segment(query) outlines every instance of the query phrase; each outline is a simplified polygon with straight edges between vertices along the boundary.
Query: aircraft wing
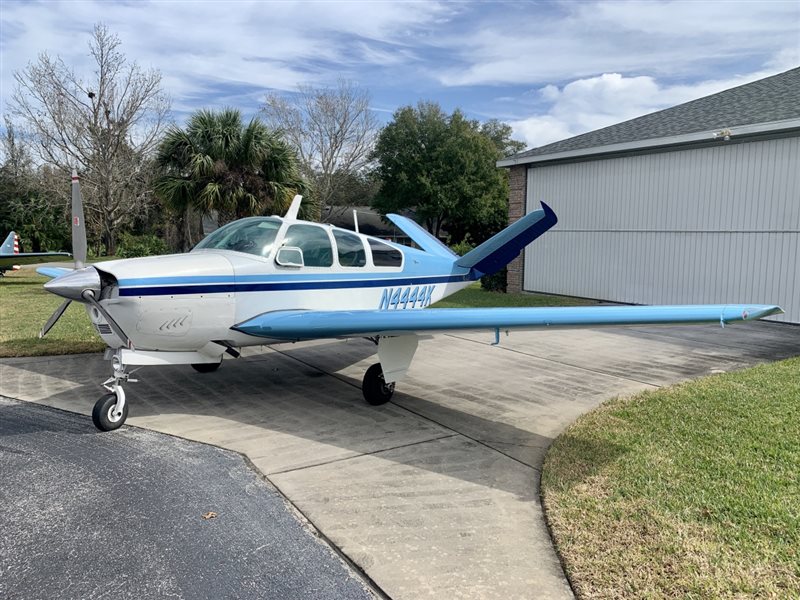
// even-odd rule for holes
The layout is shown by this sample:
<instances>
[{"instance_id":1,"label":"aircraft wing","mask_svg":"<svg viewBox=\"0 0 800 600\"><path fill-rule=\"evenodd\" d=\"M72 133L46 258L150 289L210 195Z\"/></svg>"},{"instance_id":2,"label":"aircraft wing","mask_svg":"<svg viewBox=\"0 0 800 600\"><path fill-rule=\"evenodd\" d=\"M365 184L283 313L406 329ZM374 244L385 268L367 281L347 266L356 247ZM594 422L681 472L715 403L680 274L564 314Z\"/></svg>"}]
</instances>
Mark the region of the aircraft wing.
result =
<instances>
[{"instance_id":1,"label":"aircraft wing","mask_svg":"<svg viewBox=\"0 0 800 600\"><path fill-rule=\"evenodd\" d=\"M60 267L38 267L36 270L37 273L45 276L52 279L60 276L69 272L73 271L75 269Z\"/></svg>"},{"instance_id":2,"label":"aircraft wing","mask_svg":"<svg viewBox=\"0 0 800 600\"><path fill-rule=\"evenodd\" d=\"M523 308L479 308L457 309L330 311L294 310L268 312L236 325L234 329L253 336L284 340L300 340L345 337L391 336L422 332L442 332L462 330L559 328L621 325L718 323L722 325L734 322L753 320L784 312L780 307L767 305L676 305L672 306L614 306Z\"/></svg>"},{"instance_id":3,"label":"aircraft wing","mask_svg":"<svg viewBox=\"0 0 800 600\"><path fill-rule=\"evenodd\" d=\"M68 253L61 252L53 253L45 252L47 253L22 253L16 254L0 255L0 267L7 268L16 265L39 264L39 263L71 260L72 256Z\"/></svg>"}]
</instances>

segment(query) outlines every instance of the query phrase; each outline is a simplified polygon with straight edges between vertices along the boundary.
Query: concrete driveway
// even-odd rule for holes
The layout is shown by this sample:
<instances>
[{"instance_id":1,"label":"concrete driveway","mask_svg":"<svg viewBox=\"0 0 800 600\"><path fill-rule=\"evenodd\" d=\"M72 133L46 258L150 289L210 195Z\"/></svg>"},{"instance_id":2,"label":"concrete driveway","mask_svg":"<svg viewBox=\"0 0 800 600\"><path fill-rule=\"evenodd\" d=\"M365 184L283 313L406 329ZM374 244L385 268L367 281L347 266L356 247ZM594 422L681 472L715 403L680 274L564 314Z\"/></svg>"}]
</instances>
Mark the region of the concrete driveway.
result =
<instances>
[{"instance_id":1,"label":"concrete driveway","mask_svg":"<svg viewBox=\"0 0 800 600\"><path fill-rule=\"evenodd\" d=\"M336 546L392 598L564 598L572 596L551 544L539 501L539 474L546 447L571 421L606 399L709 374L800 354L800 328L767 322L721 328L710 326L519 332L490 347L493 335L445 335L421 343L408 379L399 384L393 402L379 408L365 405L358 386L366 368L375 361L374 346L366 341L302 343L247 353L242 359L227 361L217 373L202 375L187 367L147 368L140 372L141 382L129 385L130 415L127 423L242 452ZM88 414L111 367L97 356L8 359L0 362L0 394Z\"/></svg>"}]
</instances>

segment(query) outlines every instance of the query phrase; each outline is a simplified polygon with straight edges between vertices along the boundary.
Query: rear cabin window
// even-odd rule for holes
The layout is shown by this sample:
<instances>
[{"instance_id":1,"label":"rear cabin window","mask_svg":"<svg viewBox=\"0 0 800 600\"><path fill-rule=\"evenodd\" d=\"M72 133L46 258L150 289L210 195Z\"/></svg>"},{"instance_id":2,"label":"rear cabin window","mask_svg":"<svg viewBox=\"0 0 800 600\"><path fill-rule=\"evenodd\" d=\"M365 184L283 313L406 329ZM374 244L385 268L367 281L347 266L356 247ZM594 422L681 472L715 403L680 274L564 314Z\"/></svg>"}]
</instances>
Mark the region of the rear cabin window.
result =
<instances>
[{"instance_id":1,"label":"rear cabin window","mask_svg":"<svg viewBox=\"0 0 800 600\"><path fill-rule=\"evenodd\" d=\"M362 267L366 265L366 252L360 237L355 235L340 231L334 230L333 233L337 246L338 258L339 264L344 267Z\"/></svg>"},{"instance_id":2,"label":"rear cabin window","mask_svg":"<svg viewBox=\"0 0 800 600\"><path fill-rule=\"evenodd\" d=\"M330 267L333 263L332 245L326 230L320 227L311 225L293 225L288 228L282 245L300 248L303 253L304 265L308 267Z\"/></svg>"},{"instance_id":3,"label":"rear cabin window","mask_svg":"<svg viewBox=\"0 0 800 600\"><path fill-rule=\"evenodd\" d=\"M369 244L372 252L373 264L380 267L402 267L402 253L398 250L376 240L369 239Z\"/></svg>"}]
</instances>

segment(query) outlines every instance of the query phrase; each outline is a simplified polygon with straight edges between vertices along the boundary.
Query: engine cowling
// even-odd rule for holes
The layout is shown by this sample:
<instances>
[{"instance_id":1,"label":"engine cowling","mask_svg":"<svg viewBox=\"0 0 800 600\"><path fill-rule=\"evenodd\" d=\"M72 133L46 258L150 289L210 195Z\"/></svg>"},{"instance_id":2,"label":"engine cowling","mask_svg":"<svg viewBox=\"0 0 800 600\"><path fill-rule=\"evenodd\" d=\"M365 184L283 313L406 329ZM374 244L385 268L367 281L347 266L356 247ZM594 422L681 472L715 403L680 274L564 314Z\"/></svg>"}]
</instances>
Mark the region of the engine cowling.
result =
<instances>
[{"instance_id":1,"label":"engine cowling","mask_svg":"<svg viewBox=\"0 0 800 600\"><path fill-rule=\"evenodd\" d=\"M187 254L129 259L99 263L95 267L105 285L101 287L100 296L103 306L127 333L136 348L144 350L187 351L202 348L209 340L226 339L234 322L235 304L233 289L234 270L227 258L218 254L204 253L199 255ZM119 347L122 343L109 327L102 314L93 307L87 306L89 315L102 338L112 347Z\"/></svg>"}]
</instances>

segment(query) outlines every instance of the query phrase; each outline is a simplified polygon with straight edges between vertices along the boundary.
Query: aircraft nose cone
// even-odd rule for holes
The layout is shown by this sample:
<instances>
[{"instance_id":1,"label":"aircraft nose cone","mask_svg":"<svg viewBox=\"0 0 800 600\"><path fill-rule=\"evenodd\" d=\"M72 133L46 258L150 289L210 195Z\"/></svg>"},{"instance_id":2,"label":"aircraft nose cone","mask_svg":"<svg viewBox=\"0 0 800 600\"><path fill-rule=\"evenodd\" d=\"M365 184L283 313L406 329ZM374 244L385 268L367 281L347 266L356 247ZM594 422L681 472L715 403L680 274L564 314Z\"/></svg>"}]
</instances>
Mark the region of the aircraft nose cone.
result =
<instances>
[{"instance_id":1,"label":"aircraft nose cone","mask_svg":"<svg viewBox=\"0 0 800 600\"><path fill-rule=\"evenodd\" d=\"M99 272L93 267L85 267L60 276L44 284L44 287L47 291L71 300L84 301L81 294L86 290L92 290L96 298L99 298L101 287L101 282Z\"/></svg>"}]
</instances>

